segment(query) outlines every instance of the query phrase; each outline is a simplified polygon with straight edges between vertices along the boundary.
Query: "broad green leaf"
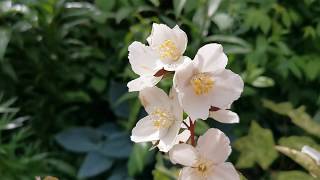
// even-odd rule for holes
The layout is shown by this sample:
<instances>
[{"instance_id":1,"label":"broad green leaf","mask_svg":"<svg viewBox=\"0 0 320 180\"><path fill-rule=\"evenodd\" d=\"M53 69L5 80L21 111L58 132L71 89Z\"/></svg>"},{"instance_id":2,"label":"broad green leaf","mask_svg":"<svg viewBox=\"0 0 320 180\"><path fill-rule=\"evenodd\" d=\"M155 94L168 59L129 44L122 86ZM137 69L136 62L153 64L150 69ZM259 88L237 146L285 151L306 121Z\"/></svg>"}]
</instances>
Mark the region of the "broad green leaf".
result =
<instances>
[{"instance_id":1,"label":"broad green leaf","mask_svg":"<svg viewBox=\"0 0 320 180\"><path fill-rule=\"evenodd\" d=\"M293 123L303 129L309 133L314 135L318 137L320 137L320 124L314 121L310 116L310 115L305 112L305 107L303 106L299 107L299 108L289 112L288 115L291 119Z\"/></svg>"},{"instance_id":2,"label":"broad green leaf","mask_svg":"<svg viewBox=\"0 0 320 180\"><path fill-rule=\"evenodd\" d=\"M109 137L102 145L98 150L101 153L109 157L114 158L125 158L129 157L130 153L132 149L132 144L130 140L130 137L126 134L121 134L117 133L119 134L113 134L109 136Z\"/></svg>"},{"instance_id":3,"label":"broad green leaf","mask_svg":"<svg viewBox=\"0 0 320 180\"><path fill-rule=\"evenodd\" d=\"M229 15L225 13L216 13L218 14L214 15L212 19L213 19L214 23L218 26L221 31L231 28L233 24L233 18Z\"/></svg>"},{"instance_id":4,"label":"broad green leaf","mask_svg":"<svg viewBox=\"0 0 320 180\"><path fill-rule=\"evenodd\" d=\"M275 112L282 115L287 115L289 111L291 111L293 108L292 104L289 102L276 103L270 100L264 99L262 101L263 106L273 111L274 112Z\"/></svg>"},{"instance_id":5,"label":"broad green leaf","mask_svg":"<svg viewBox=\"0 0 320 180\"><path fill-rule=\"evenodd\" d=\"M104 88L105 90L106 84L107 83L105 79L100 78L96 77L95 77L93 78L92 78L89 84L89 86L97 92L99 93L103 92Z\"/></svg>"},{"instance_id":6,"label":"broad green leaf","mask_svg":"<svg viewBox=\"0 0 320 180\"><path fill-rule=\"evenodd\" d=\"M314 178L308 174L302 171L292 170L294 171L281 171L276 173L272 179L277 180L314 180Z\"/></svg>"},{"instance_id":7,"label":"broad green leaf","mask_svg":"<svg viewBox=\"0 0 320 180\"><path fill-rule=\"evenodd\" d=\"M221 2L221 0L208 0L208 11L207 13L208 17L211 17L217 10Z\"/></svg>"},{"instance_id":8,"label":"broad green leaf","mask_svg":"<svg viewBox=\"0 0 320 180\"><path fill-rule=\"evenodd\" d=\"M317 144L311 137L305 136L292 136L288 137L284 137L280 138L279 143L281 146L285 146L300 151L304 145L307 145L320 151L320 145Z\"/></svg>"},{"instance_id":9,"label":"broad green leaf","mask_svg":"<svg viewBox=\"0 0 320 180\"><path fill-rule=\"evenodd\" d=\"M269 77L264 76L260 76L256 78L252 83L252 85L259 88L263 88L270 87L274 86L275 83L273 79Z\"/></svg>"},{"instance_id":10,"label":"broad green leaf","mask_svg":"<svg viewBox=\"0 0 320 180\"><path fill-rule=\"evenodd\" d=\"M307 170L313 175L319 178L320 178L320 168L312 158L306 154L301 152L294 149L289 148L284 146L276 146L276 149L280 152L289 157L297 163L303 167Z\"/></svg>"},{"instance_id":11,"label":"broad green leaf","mask_svg":"<svg viewBox=\"0 0 320 180\"><path fill-rule=\"evenodd\" d=\"M1 28L0 26L0 62L1 62L3 58L7 48L8 42L9 44L11 34L9 30L4 28Z\"/></svg>"},{"instance_id":12,"label":"broad green leaf","mask_svg":"<svg viewBox=\"0 0 320 180\"><path fill-rule=\"evenodd\" d=\"M91 97L84 91L78 90L80 91L73 91L65 92L64 95L64 100L67 102L78 102L87 103L91 102Z\"/></svg>"},{"instance_id":13,"label":"broad green leaf","mask_svg":"<svg viewBox=\"0 0 320 180\"><path fill-rule=\"evenodd\" d=\"M242 39L235 36L223 35L218 35L220 34L216 35L209 36L205 38L205 42L217 42L223 44L224 50L227 53L231 53L235 54L239 53L247 53L251 51L252 49L251 45L249 43Z\"/></svg>"},{"instance_id":14,"label":"broad green leaf","mask_svg":"<svg viewBox=\"0 0 320 180\"><path fill-rule=\"evenodd\" d=\"M160 3L160 1L158 0L149 0L154 6L159 7Z\"/></svg>"},{"instance_id":15,"label":"broad green leaf","mask_svg":"<svg viewBox=\"0 0 320 180\"><path fill-rule=\"evenodd\" d=\"M182 11L184 6L186 2L186 0L173 0L173 4L175 16L178 17L180 16L181 12Z\"/></svg>"},{"instance_id":16,"label":"broad green leaf","mask_svg":"<svg viewBox=\"0 0 320 180\"><path fill-rule=\"evenodd\" d=\"M267 169L277 157L278 155L274 148L275 143L274 142L273 136L271 130L262 128L254 121L252 121L250 129L248 135L239 139L235 141L234 145L235 149L239 151L240 152L240 156L236 164L237 168L248 168L253 167L255 163L258 163L263 169Z\"/></svg>"},{"instance_id":17,"label":"broad green leaf","mask_svg":"<svg viewBox=\"0 0 320 180\"><path fill-rule=\"evenodd\" d=\"M86 152L94 150L98 148L98 144L102 139L102 134L98 131L95 130L91 128L72 128L64 131L56 135L55 138L56 140L61 146L70 151L77 152Z\"/></svg>"},{"instance_id":18,"label":"broad green leaf","mask_svg":"<svg viewBox=\"0 0 320 180\"><path fill-rule=\"evenodd\" d=\"M204 121L196 121L196 125L195 130L196 135L202 135L210 128L208 124Z\"/></svg>"},{"instance_id":19,"label":"broad green leaf","mask_svg":"<svg viewBox=\"0 0 320 180\"><path fill-rule=\"evenodd\" d=\"M139 144L135 144L129 158L127 166L128 168L128 172L129 176L134 176L141 173L144 169L148 162L148 156L150 155L151 151L149 151L150 146L145 143L141 143Z\"/></svg>"},{"instance_id":20,"label":"broad green leaf","mask_svg":"<svg viewBox=\"0 0 320 180\"><path fill-rule=\"evenodd\" d=\"M320 124L313 120L310 116L310 115L305 112L305 108L304 106L298 107L300 108L294 109L293 107L290 103L286 102L280 103L275 103L269 100L263 100L263 106L279 114L289 116L292 122L309 133L318 137L320 137Z\"/></svg>"},{"instance_id":21,"label":"broad green leaf","mask_svg":"<svg viewBox=\"0 0 320 180\"><path fill-rule=\"evenodd\" d=\"M115 5L116 4L116 0L95 0L95 3L98 8L105 12L111 11Z\"/></svg>"},{"instance_id":22,"label":"broad green leaf","mask_svg":"<svg viewBox=\"0 0 320 180\"><path fill-rule=\"evenodd\" d=\"M91 152L87 154L83 163L82 164L78 173L78 177L81 178L87 178L95 176L111 168L113 161L112 159L97 152Z\"/></svg>"},{"instance_id":23,"label":"broad green leaf","mask_svg":"<svg viewBox=\"0 0 320 180\"><path fill-rule=\"evenodd\" d=\"M122 20L123 20L129 16L131 13L132 15L133 9L130 7L124 7L120 9L119 9L116 14L116 23L118 24L122 22Z\"/></svg>"}]
</instances>

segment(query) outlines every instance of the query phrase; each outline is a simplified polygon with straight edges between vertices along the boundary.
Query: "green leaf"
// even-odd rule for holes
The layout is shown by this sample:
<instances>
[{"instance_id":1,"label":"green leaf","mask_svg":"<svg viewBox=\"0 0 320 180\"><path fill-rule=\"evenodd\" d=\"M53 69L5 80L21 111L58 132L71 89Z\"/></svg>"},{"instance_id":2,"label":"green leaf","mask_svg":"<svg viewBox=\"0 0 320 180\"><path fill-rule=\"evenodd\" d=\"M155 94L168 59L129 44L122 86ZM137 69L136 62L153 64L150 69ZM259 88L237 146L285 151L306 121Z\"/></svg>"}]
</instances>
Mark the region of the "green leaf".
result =
<instances>
[{"instance_id":1,"label":"green leaf","mask_svg":"<svg viewBox=\"0 0 320 180\"><path fill-rule=\"evenodd\" d=\"M139 144L135 144L129 158L128 163L128 173L130 176L134 176L141 173L144 169L147 163L148 156L150 153L149 148L151 147L145 143L141 143Z\"/></svg>"},{"instance_id":2,"label":"green leaf","mask_svg":"<svg viewBox=\"0 0 320 180\"><path fill-rule=\"evenodd\" d=\"M99 93L103 92L104 88L105 89L107 81L104 79L96 77L92 78L89 84L89 88L90 87L95 90L95 91Z\"/></svg>"},{"instance_id":3,"label":"green leaf","mask_svg":"<svg viewBox=\"0 0 320 180\"><path fill-rule=\"evenodd\" d=\"M225 13L217 13L217 14L213 16L213 20L214 22L218 27L221 31L223 31L232 27L234 19L233 21L233 18L231 16Z\"/></svg>"},{"instance_id":4,"label":"green leaf","mask_svg":"<svg viewBox=\"0 0 320 180\"><path fill-rule=\"evenodd\" d=\"M275 83L273 79L269 77L264 76L260 76L256 78L252 83L252 84L254 87L263 88L270 87L274 86Z\"/></svg>"},{"instance_id":5,"label":"green leaf","mask_svg":"<svg viewBox=\"0 0 320 180\"><path fill-rule=\"evenodd\" d=\"M296 125L303 129L307 132L318 137L320 137L320 124L313 120L310 116L310 115L305 112L305 108L306 107L302 106L296 109L295 110L291 104L291 103L286 102L277 104L269 100L263 100L263 106L279 114L289 116L292 122Z\"/></svg>"},{"instance_id":6,"label":"green leaf","mask_svg":"<svg viewBox=\"0 0 320 180\"><path fill-rule=\"evenodd\" d=\"M82 164L78 173L78 177L81 178L87 178L95 176L111 168L112 164L113 164L113 160L109 158L108 157L96 152L91 152L87 154L83 163Z\"/></svg>"},{"instance_id":7,"label":"green leaf","mask_svg":"<svg viewBox=\"0 0 320 180\"><path fill-rule=\"evenodd\" d=\"M217 42L223 44L224 49L226 52L227 53L235 53L233 54L240 53L247 53L253 50L250 44L244 40L235 36L225 35L218 35L220 34L216 35L209 36L205 38L205 42Z\"/></svg>"},{"instance_id":8,"label":"green leaf","mask_svg":"<svg viewBox=\"0 0 320 180\"><path fill-rule=\"evenodd\" d=\"M275 145L272 133L269 129L265 129L261 127L254 121L252 121L250 129L248 135L239 139L235 141L234 145L235 149L239 151L240 152L240 156L236 164L237 168L248 168L253 167L255 163L258 163L263 169L267 169L277 157L278 155L274 148Z\"/></svg>"},{"instance_id":9,"label":"green leaf","mask_svg":"<svg viewBox=\"0 0 320 180\"><path fill-rule=\"evenodd\" d=\"M210 128L208 124L204 121L196 121L196 126L195 131L196 135L202 135Z\"/></svg>"},{"instance_id":10,"label":"green leaf","mask_svg":"<svg viewBox=\"0 0 320 180\"><path fill-rule=\"evenodd\" d=\"M122 20L123 20L129 16L133 11L134 10L130 7L126 7L119 9L116 14L116 23L118 24L122 22Z\"/></svg>"},{"instance_id":11,"label":"green leaf","mask_svg":"<svg viewBox=\"0 0 320 180\"><path fill-rule=\"evenodd\" d=\"M84 91L80 91L81 90L77 91L73 91L65 92L64 95L64 100L67 102L78 102L87 103L91 102L91 97Z\"/></svg>"},{"instance_id":12,"label":"green leaf","mask_svg":"<svg viewBox=\"0 0 320 180\"><path fill-rule=\"evenodd\" d=\"M313 175L320 178L320 168L312 158L306 154L301 152L294 149L289 148L284 146L276 146L276 149L280 152L289 157L297 163L303 167L307 170Z\"/></svg>"},{"instance_id":13,"label":"green leaf","mask_svg":"<svg viewBox=\"0 0 320 180\"><path fill-rule=\"evenodd\" d=\"M262 101L263 106L273 111L274 112L275 112L282 115L288 115L288 112L292 110L293 108L292 104L289 102L276 103L270 100L264 99Z\"/></svg>"},{"instance_id":14,"label":"green leaf","mask_svg":"<svg viewBox=\"0 0 320 180\"><path fill-rule=\"evenodd\" d=\"M125 134L121 134L117 133L119 134L114 134L110 135L108 139L103 143L102 147L99 148L99 152L109 157L116 158L125 158L129 157L132 147L129 136Z\"/></svg>"},{"instance_id":15,"label":"green leaf","mask_svg":"<svg viewBox=\"0 0 320 180\"><path fill-rule=\"evenodd\" d=\"M277 180L314 180L314 178L306 173L301 171L294 170L292 171L281 171L276 173L272 179Z\"/></svg>"},{"instance_id":16,"label":"green leaf","mask_svg":"<svg viewBox=\"0 0 320 180\"><path fill-rule=\"evenodd\" d=\"M61 146L70 151L77 152L86 152L94 150L98 148L98 144L102 139L102 134L98 131L95 130L91 128L72 128L67 130L60 133L55 136L55 139Z\"/></svg>"},{"instance_id":17,"label":"green leaf","mask_svg":"<svg viewBox=\"0 0 320 180\"><path fill-rule=\"evenodd\" d=\"M98 8L105 12L111 11L115 5L116 4L116 0L95 0L95 3Z\"/></svg>"},{"instance_id":18,"label":"green leaf","mask_svg":"<svg viewBox=\"0 0 320 180\"><path fill-rule=\"evenodd\" d=\"M208 3L208 14L207 12L208 17L211 17L217 10L221 2L221 0L209 0Z\"/></svg>"},{"instance_id":19,"label":"green leaf","mask_svg":"<svg viewBox=\"0 0 320 180\"><path fill-rule=\"evenodd\" d=\"M305 136L291 136L289 137L284 137L280 138L279 143L281 146L285 146L300 151L304 145L307 145L319 151L320 151L320 145L317 144L311 137Z\"/></svg>"},{"instance_id":20,"label":"green leaf","mask_svg":"<svg viewBox=\"0 0 320 180\"><path fill-rule=\"evenodd\" d=\"M2 28L0 26L0 63L3 58L6 51L7 46L10 40L11 33L10 32L8 29Z\"/></svg>"},{"instance_id":21,"label":"green leaf","mask_svg":"<svg viewBox=\"0 0 320 180\"><path fill-rule=\"evenodd\" d=\"M179 17L184 6L186 2L186 0L173 0L173 4L175 16L178 17Z\"/></svg>"}]
</instances>

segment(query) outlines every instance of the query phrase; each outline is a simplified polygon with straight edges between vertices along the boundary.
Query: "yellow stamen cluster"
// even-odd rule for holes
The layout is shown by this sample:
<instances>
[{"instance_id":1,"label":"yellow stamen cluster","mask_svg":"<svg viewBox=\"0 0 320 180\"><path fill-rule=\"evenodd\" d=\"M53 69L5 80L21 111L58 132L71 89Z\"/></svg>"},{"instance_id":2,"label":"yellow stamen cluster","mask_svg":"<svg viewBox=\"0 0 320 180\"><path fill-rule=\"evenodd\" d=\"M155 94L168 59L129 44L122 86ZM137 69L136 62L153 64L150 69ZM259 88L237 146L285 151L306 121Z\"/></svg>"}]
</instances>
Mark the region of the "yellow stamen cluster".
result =
<instances>
[{"instance_id":1,"label":"yellow stamen cluster","mask_svg":"<svg viewBox=\"0 0 320 180\"><path fill-rule=\"evenodd\" d=\"M169 112L163 109L157 108L156 108L154 112L151 114L154 116L153 119L153 124L156 128L160 129L161 128L168 128L173 124L174 120L174 119L173 115Z\"/></svg>"},{"instance_id":2,"label":"yellow stamen cluster","mask_svg":"<svg viewBox=\"0 0 320 180\"><path fill-rule=\"evenodd\" d=\"M209 161L204 159L199 159L195 167L194 167L198 176L203 177L204 177L204 178L209 176L212 172L213 165L212 162Z\"/></svg>"},{"instance_id":3,"label":"yellow stamen cluster","mask_svg":"<svg viewBox=\"0 0 320 180\"><path fill-rule=\"evenodd\" d=\"M170 40L165 40L159 47L160 58L163 60L168 59L175 61L179 59L181 55L181 54L178 49L174 42Z\"/></svg>"},{"instance_id":4,"label":"yellow stamen cluster","mask_svg":"<svg viewBox=\"0 0 320 180\"><path fill-rule=\"evenodd\" d=\"M196 95L201 95L206 94L213 88L214 82L210 76L211 75L209 75L205 73L200 73L195 75L191 78L190 82Z\"/></svg>"}]
</instances>

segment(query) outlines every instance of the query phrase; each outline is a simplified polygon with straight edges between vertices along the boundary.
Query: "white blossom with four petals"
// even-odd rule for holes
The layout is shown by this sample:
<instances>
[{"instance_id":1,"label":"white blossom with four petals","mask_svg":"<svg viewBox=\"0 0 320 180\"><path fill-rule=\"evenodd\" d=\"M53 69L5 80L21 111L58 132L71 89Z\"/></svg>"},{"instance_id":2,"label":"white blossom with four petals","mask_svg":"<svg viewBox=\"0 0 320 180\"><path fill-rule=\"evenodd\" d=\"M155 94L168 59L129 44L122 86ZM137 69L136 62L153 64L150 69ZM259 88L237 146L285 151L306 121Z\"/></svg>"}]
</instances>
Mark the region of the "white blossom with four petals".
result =
<instances>
[{"instance_id":1,"label":"white blossom with four petals","mask_svg":"<svg viewBox=\"0 0 320 180\"><path fill-rule=\"evenodd\" d=\"M179 176L179 180L238 180L240 179L239 175L232 164L226 161L231 152L230 142L228 138L224 133L219 130L214 128L209 128L205 134L199 137L196 147L194 147L188 144L179 144L174 146L169 152L170 159L172 163L176 164L180 164L186 166L181 171Z\"/></svg>"},{"instance_id":2,"label":"white blossom with four petals","mask_svg":"<svg viewBox=\"0 0 320 180\"><path fill-rule=\"evenodd\" d=\"M211 106L223 109L239 98L243 90L244 83L240 76L225 68L228 60L226 55L224 53L221 45L212 43L204 46L199 49L193 61L188 61L177 69L173 80L174 86L177 90L180 103L184 110L190 117L192 120L201 119L207 119L209 115L209 110Z\"/></svg>"},{"instance_id":3,"label":"white blossom with four petals","mask_svg":"<svg viewBox=\"0 0 320 180\"><path fill-rule=\"evenodd\" d=\"M183 111L179 104L176 93L173 88L170 93L170 97L161 89L157 87L151 87L149 88L145 88L140 91L139 97L148 115L142 119L138 121L136 125L132 131L131 140L137 143L144 142L154 142L158 147L160 151L167 152L177 143L177 139L181 138L185 139L186 134L181 134L182 137L178 136L179 131L183 120Z\"/></svg>"},{"instance_id":4,"label":"white blossom with four petals","mask_svg":"<svg viewBox=\"0 0 320 180\"><path fill-rule=\"evenodd\" d=\"M186 49L187 45L187 36L185 32L180 29L177 24L173 29L163 24L156 24L154 23L152 27L152 31L150 36L147 39L149 46L147 46L141 43L136 41L131 44L128 49L129 53L128 57L133 71L140 76L140 77L129 82L128 85L129 91L139 91L147 87L152 87L156 85L162 78L163 74L156 75L159 71L163 70L168 71L174 71L182 64L186 61L191 61L188 57L182 55Z\"/></svg>"}]
</instances>

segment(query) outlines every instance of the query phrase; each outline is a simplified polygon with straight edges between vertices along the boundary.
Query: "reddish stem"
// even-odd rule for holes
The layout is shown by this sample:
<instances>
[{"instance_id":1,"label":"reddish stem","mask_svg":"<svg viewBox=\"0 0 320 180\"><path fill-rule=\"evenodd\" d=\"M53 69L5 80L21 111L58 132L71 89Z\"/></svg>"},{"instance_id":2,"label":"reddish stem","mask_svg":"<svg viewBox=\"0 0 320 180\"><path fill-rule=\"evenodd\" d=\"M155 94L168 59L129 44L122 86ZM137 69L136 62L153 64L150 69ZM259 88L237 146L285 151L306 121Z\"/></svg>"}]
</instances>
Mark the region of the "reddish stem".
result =
<instances>
[{"instance_id":1,"label":"reddish stem","mask_svg":"<svg viewBox=\"0 0 320 180\"><path fill-rule=\"evenodd\" d=\"M195 129L196 121L193 123L190 117L189 119L190 123L189 130L191 134L190 137L191 141L191 145L194 146L195 146Z\"/></svg>"}]
</instances>

